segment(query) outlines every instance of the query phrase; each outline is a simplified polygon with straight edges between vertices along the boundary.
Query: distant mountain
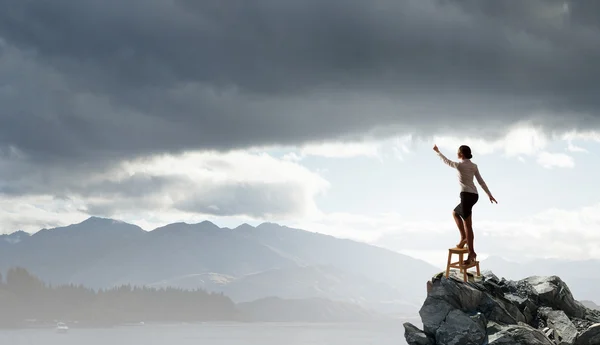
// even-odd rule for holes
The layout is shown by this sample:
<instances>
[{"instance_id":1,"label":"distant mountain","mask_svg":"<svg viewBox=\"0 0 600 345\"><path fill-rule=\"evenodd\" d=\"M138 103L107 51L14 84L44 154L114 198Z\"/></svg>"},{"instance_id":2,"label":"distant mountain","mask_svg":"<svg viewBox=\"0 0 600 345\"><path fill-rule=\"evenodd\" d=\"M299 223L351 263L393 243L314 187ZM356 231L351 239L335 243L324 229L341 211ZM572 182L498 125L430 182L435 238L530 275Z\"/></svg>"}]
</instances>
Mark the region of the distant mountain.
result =
<instances>
[{"instance_id":1,"label":"distant mountain","mask_svg":"<svg viewBox=\"0 0 600 345\"><path fill-rule=\"evenodd\" d=\"M251 302L238 304L237 307L243 314L253 321L268 322L367 322L372 322L389 320L389 318L377 313L371 312L350 303L336 302L325 299L316 298L304 299L283 299L276 297L270 297Z\"/></svg>"},{"instance_id":2,"label":"distant mountain","mask_svg":"<svg viewBox=\"0 0 600 345\"><path fill-rule=\"evenodd\" d=\"M584 300L580 301L584 306L591 309L600 310L600 306L593 302L588 300Z\"/></svg>"},{"instance_id":3,"label":"distant mountain","mask_svg":"<svg viewBox=\"0 0 600 345\"><path fill-rule=\"evenodd\" d=\"M191 275L150 284L151 287L158 287L177 286L189 289L202 288L212 291L222 292L237 302L248 302L273 296L289 299L313 298L340 301L357 305L367 309L390 313L400 313L404 315L416 314L420 306L412 294L406 294L400 289L386 283L379 283L367 278L341 270L332 266L299 266L290 268L269 270L236 278L227 276L213 274Z\"/></svg>"},{"instance_id":4,"label":"distant mountain","mask_svg":"<svg viewBox=\"0 0 600 345\"><path fill-rule=\"evenodd\" d=\"M117 249L140 240L147 234L144 230L137 226L115 220L92 217L81 223L52 229L43 229L33 235L22 238L19 242L4 248L0 255L0 271L4 272L9 268L15 266L22 266L41 279L50 283L62 283L79 282L74 278L78 272L85 271L98 260L111 255L113 251Z\"/></svg>"},{"instance_id":5,"label":"distant mountain","mask_svg":"<svg viewBox=\"0 0 600 345\"><path fill-rule=\"evenodd\" d=\"M30 234L21 230L8 234L0 235L0 245L1 247L4 243L6 245L15 244L25 239L30 236Z\"/></svg>"},{"instance_id":6,"label":"distant mountain","mask_svg":"<svg viewBox=\"0 0 600 345\"><path fill-rule=\"evenodd\" d=\"M255 228L247 225L234 229L235 232L247 238L251 238L277 251L291 260L296 260L308 265L328 265L369 278L377 282L385 282L395 286L408 286L420 292L416 294L420 296L423 289L423 281L419 278L424 277L426 282L439 269L423 261L379 247L355 241L287 227L271 223L264 223Z\"/></svg>"},{"instance_id":7,"label":"distant mountain","mask_svg":"<svg viewBox=\"0 0 600 345\"><path fill-rule=\"evenodd\" d=\"M71 279L95 287L119 285L126 283L144 285L192 274L216 274L237 277L270 269L296 266L299 263L281 256L280 254L256 241L242 237L229 229L222 229L209 222L204 222L197 224L175 223L148 232L134 242L116 247L106 256L90 265L87 270L78 272Z\"/></svg>"},{"instance_id":8,"label":"distant mountain","mask_svg":"<svg viewBox=\"0 0 600 345\"><path fill-rule=\"evenodd\" d=\"M572 260L550 259L537 259L527 262L519 263L509 261L497 256L493 256L481 261L481 270L491 270L499 276L507 279L516 280L523 279L529 276L537 275L546 276L556 275L561 277L568 285L575 298L579 300L588 300L598 302L600 301L600 276L596 275L600 268L600 260L584 260L578 261Z\"/></svg>"},{"instance_id":9,"label":"distant mountain","mask_svg":"<svg viewBox=\"0 0 600 345\"><path fill-rule=\"evenodd\" d=\"M0 252L0 271L6 271L9 267L22 266L45 281L53 283L75 283L96 288L117 286L123 284L180 287L189 289L198 288L231 294L233 301L241 302L273 296L289 298L323 298L377 308L382 311L403 312L421 304L426 295L425 282L439 269L423 261L367 244L268 223L255 227L244 225L234 229L220 228L209 222L195 224L175 223L147 232L134 225L112 220L93 217L81 223L59 228L42 230Z\"/></svg>"}]
</instances>

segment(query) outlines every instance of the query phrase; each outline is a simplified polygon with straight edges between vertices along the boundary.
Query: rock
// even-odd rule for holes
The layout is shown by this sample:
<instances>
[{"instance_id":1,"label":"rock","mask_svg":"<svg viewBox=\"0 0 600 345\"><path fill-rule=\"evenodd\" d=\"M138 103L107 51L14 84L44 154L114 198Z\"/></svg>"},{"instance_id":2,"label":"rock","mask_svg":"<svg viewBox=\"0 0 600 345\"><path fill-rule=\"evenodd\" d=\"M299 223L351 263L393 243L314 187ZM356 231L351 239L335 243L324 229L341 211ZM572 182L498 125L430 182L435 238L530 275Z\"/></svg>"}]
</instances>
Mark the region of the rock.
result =
<instances>
[{"instance_id":1,"label":"rock","mask_svg":"<svg viewBox=\"0 0 600 345\"><path fill-rule=\"evenodd\" d=\"M473 312L479 312L483 313L487 320L496 321L503 324L515 324L521 321L523 322L528 321L518 307L505 298L501 294L494 296L489 293L485 287L485 283L479 284L465 283L463 282L443 277L433 281L432 288L424 304L429 304L433 303L428 299L443 300L454 309L458 309L468 313ZM432 320L435 326L439 326L441 315ZM441 311L450 311L446 305ZM421 316L424 323L432 323L423 319L423 313ZM435 312L436 308L434 305L433 309L427 309ZM426 333L430 334L426 327Z\"/></svg>"},{"instance_id":2,"label":"rock","mask_svg":"<svg viewBox=\"0 0 600 345\"><path fill-rule=\"evenodd\" d=\"M525 324L522 323L518 325L503 326L501 330L490 335L488 335L488 345L555 345L544 333Z\"/></svg>"},{"instance_id":3,"label":"rock","mask_svg":"<svg viewBox=\"0 0 600 345\"><path fill-rule=\"evenodd\" d=\"M493 298L490 297L490 302L489 300L487 304L494 305L489 314L487 312L486 315L490 321L491 320L506 324L514 324L520 322L527 322L527 319L523 313L519 310L518 306L510 302L510 301L503 297L497 296L499 297Z\"/></svg>"},{"instance_id":4,"label":"rock","mask_svg":"<svg viewBox=\"0 0 600 345\"><path fill-rule=\"evenodd\" d=\"M579 333L582 333L594 325L594 323L587 320L572 318L571 320L577 329Z\"/></svg>"},{"instance_id":5,"label":"rock","mask_svg":"<svg viewBox=\"0 0 600 345\"><path fill-rule=\"evenodd\" d=\"M405 337L410 344L441 344L464 345L468 344L573 345L600 345L600 311L590 309L574 299L568 287L560 278L555 276L545 277L534 276L518 281L500 279L488 270L479 279L471 279L467 282L452 277L446 278L443 272L435 275L427 285L428 295L419 313L423 323L423 332L411 324L405 324Z\"/></svg>"},{"instance_id":6,"label":"rock","mask_svg":"<svg viewBox=\"0 0 600 345\"><path fill-rule=\"evenodd\" d=\"M455 308L443 299L438 298L434 297L430 294L426 299L422 307L419 312L420 316L422 320L424 332L431 337L435 337L436 331L440 326L445 319L449 312Z\"/></svg>"},{"instance_id":7,"label":"rock","mask_svg":"<svg viewBox=\"0 0 600 345\"><path fill-rule=\"evenodd\" d=\"M534 276L521 280L531 286L533 290L533 295L538 298L543 305L556 310L563 310L568 317L585 318L587 311L585 307L579 302L574 299L568 287L559 277L555 276L544 277L538 276Z\"/></svg>"},{"instance_id":8,"label":"rock","mask_svg":"<svg viewBox=\"0 0 600 345\"><path fill-rule=\"evenodd\" d=\"M486 297L486 292L478 289L472 284L467 283L449 278L442 277L442 278L433 282L433 287L430 296L447 301L451 305L455 308L467 311L476 311L476 309Z\"/></svg>"},{"instance_id":9,"label":"rock","mask_svg":"<svg viewBox=\"0 0 600 345\"><path fill-rule=\"evenodd\" d=\"M551 340L553 340L558 339L558 335L556 331L554 329L547 327L546 327L541 331ZM556 340L555 343L557 342Z\"/></svg>"},{"instance_id":10,"label":"rock","mask_svg":"<svg viewBox=\"0 0 600 345\"><path fill-rule=\"evenodd\" d=\"M574 344L578 334L577 329L573 323L562 310L554 310L544 307L537 310L543 320L545 320L548 328L554 331L551 338L559 345L570 345Z\"/></svg>"},{"instance_id":11,"label":"rock","mask_svg":"<svg viewBox=\"0 0 600 345\"><path fill-rule=\"evenodd\" d=\"M590 321L591 321L594 323L600 323L600 311L586 307L585 306L586 309L584 319Z\"/></svg>"},{"instance_id":12,"label":"rock","mask_svg":"<svg viewBox=\"0 0 600 345\"><path fill-rule=\"evenodd\" d=\"M403 324L405 329L405 333L404 335L408 345L434 345L435 341L429 337L422 331L415 326L408 322Z\"/></svg>"},{"instance_id":13,"label":"rock","mask_svg":"<svg viewBox=\"0 0 600 345\"><path fill-rule=\"evenodd\" d=\"M485 271L482 271L483 280L485 281L489 281L493 282L497 284L501 281L500 280L493 272L488 270L483 270Z\"/></svg>"},{"instance_id":14,"label":"rock","mask_svg":"<svg viewBox=\"0 0 600 345\"><path fill-rule=\"evenodd\" d=\"M493 321L488 321L487 324L486 331L488 336L492 335L499 332L503 330L504 328L503 326Z\"/></svg>"},{"instance_id":15,"label":"rock","mask_svg":"<svg viewBox=\"0 0 600 345\"><path fill-rule=\"evenodd\" d=\"M600 323L598 323L593 325L585 331L584 332L580 334L575 343L575 345L599 345L600 343Z\"/></svg>"},{"instance_id":16,"label":"rock","mask_svg":"<svg viewBox=\"0 0 600 345\"><path fill-rule=\"evenodd\" d=\"M482 314L478 313L472 316L470 316L463 312L455 309L450 312L444 321L437 330L435 336L436 344L443 345L449 344L472 345L479 345L483 344L486 338L486 324L485 319Z\"/></svg>"},{"instance_id":17,"label":"rock","mask_svg":"<svg viewBox=\"0 0 600 345\"><path fill-rule=\"evenodd\" d=\"M523 296L512 293L508 293L504 295L505 299L514 304L520 309L527 318L528 314L532 319L534 316L534 314L538 307L534 301L528 296Z\"/></svg>"}]
</instances>

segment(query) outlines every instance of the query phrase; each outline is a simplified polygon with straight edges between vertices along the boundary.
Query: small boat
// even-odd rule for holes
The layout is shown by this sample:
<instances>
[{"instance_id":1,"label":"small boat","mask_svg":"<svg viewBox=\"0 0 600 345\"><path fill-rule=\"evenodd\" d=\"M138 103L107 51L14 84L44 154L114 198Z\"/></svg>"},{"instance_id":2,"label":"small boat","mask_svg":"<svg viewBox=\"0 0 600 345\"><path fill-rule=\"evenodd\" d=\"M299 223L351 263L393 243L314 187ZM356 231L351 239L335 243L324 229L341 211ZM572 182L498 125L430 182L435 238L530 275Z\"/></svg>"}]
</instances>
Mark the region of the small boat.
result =
<instances>
[{"instance_id":1,"label":"small boat","mask_svg":"<svg viewBox=\"0 0 600 345\"><path fill-rule=\"evenodd\" d=\"M57 322L56 331L58 333L67 333L69 329L67 325L65 323L61 322L59 322L58 324Z\"/></svg>"},{"instance_id":2,"label":"small boat","mask_svg":"<svg viewBox=\"0 0 600 345\"><path fill-rule=\"evenodd\" d=\"M132 327L139 326L143 326L146 324L142 321L138 322L136 322L124 323L123 326Z\"/></svg>"}]
</instances>

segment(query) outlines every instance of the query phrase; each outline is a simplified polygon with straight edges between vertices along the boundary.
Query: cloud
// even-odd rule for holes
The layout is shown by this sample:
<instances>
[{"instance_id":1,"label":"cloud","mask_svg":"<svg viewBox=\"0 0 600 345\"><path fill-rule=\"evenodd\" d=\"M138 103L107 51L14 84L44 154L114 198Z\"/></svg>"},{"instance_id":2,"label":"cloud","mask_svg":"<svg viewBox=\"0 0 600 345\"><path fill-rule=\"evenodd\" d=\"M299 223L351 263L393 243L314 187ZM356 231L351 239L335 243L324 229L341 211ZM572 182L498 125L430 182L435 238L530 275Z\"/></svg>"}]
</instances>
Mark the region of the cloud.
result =
<instances>
[{"instance_id":1,"label":"cloud","mask_svg":"<svg viewBox=\"0 0 600 345\"><path fill-rule=\"evenodd\" d=\"M518 261L536 258L556 258L577 260L600 259L600 204L597 204L573 210L559 209L551 209L526 217L512 221L477 221L474 225L476 251L482 259L490 255L501 256ZM397 222L394 230L390 230L372 243L418 257L443 267L448 249L458 242L459 234L452 220L441 222L420 221L416 222Z\"/></svg>"},{"instance_id":2,"label":"cloud","mask_svg":"<svg viewBox=\"0 0 600 345\"><path fill-rule=\"evenodd\" d=\"M571 152L581 152L588 153L589 151L581 147L574 145L571 140L568 140L568 145L567 150Z\"/></svg>"},{"instance_id":3,"label":"cloud","mask_svg":"<svg viewBox=\"0 0 600 345\"><path fill-rule=\"evenodd\" d=\"M323 212L319 212L307 217L297 220L285 220L284 223L292 227L298 228L330 235L341 238L347 238L367 242L375 241L385 235L398 232L402 229L401 225L404 220L403 216L397 213L365 214L361 214L342 212L333 212L327 213Z\"/></svg>"},{"instance_id":4,"label":"cloud","mask_svg":"<svg viewBox=\"0 0 600 345\"><path fill-rule=\"evenodd\" d=\"M50 196L19 196L17 197L0 198L0 221L2 225L0 229L0 234L13 232L19 230L30 232L36 232L43 228L51 228L80 222L90 216L81 210L83 205L71 199L60 199Z\"/></svg>"},{"instance_id":5,"label":"cloud","mask_svg":"<svg viewBox=\"0 0 600 345\"><path fill-rule=\"evenodd\" d=\"M536 127L529 124L517 124L509 129L506 135L496 140L490 141L480 137L470 137L462 138L451 136L438 136L433 139L441 149L454 151L459 146L463 144L468 144L472 149L475 155L479 154L484 155L498 152L502 152L505 157L511 158L515 158L524 163L526 161L523 156L536 157L536 162L546 168L572 168L576 165L573 157L563 153L552 153L547 151L548 147L555 141L567 141L567 150L571 152L587 152L587 150L574 145L572 140L591 140L598 141L596 132L570 132L562 135L545 133L540 127Z\"/></svg>"},{"instance_id":6,"label":"cloud","mask_svg":"<svg viewBox=\"0 0 600 345\"><path fill-rule=\"evenodd\" d=\"M402 160L404 156L411 153L412 147L415 141L412 135L393 136L389 138L376 140L376 139L356 141L337 141L313 142L302 146L297 149L298 152L290 152L284 155L285 160L298 161L311 156L330 158L348 158L363 157L376 159L381 161L385 158L391 157Z\"/></svg>"},{"instance_id":7,"label":"cloud","mask_svg":"<svg viewBox=\"0 0 600 345\"><path fill-rule=\"evenodd\" d=\"M519 123L510 127L505 135L494 140L476 134L470 135L466 135L462 137L454 136L435 136L433 140L440 148L455 151L460 145L467 144L473 149L474 156L478 154L485 155L501 151L505 157L513 158L523 155L529 156L537 154L547 147L551 139L548 134L545 133L541 127L533 125L529 123Z\"/></svg>"},{"instance_id":8,"label":"cloud","mask_svg":"<svg viewBox=\"0 0 600 345\"><path fill-rule=\"evenodd\" d=\"M301 217L316 212L315 198L329 189L329 182L319 175L296 163L274 158L268 154L234 151L226 154L215 152L190 152L179 155L162 155L133 159L116 164L109 169L96 170L85 167L75 170L71 167L58 167L42 172L31 170L27 160L0 160L4 169L6 178L0 188L4 196L1 200L14 200L25 205L30 198L48 198L53 195L78 203L77 212L101 216L129 219L133 217L153 212L160 213L173 213L188 216L203 215L248 217L258 219L267 219L273 217ZM43 207L54 208L53 199ZM22 221L27 221L27 217L22 214Z\"/></svg>"},{"instance_id":9,"label":"cloud","mask_svg":"<svg viewBox=\"0 0 600 345\"><path fill-rule=\"evenodd\" d=\"M378 157L380 153L381 143L373 142L352 142L348 143L340 142L329 142L318 144L311 144L302 147L300 151L302 156L318 156L330 158L345 158L361 156L372 157Z\"/></svg>"},{"instance_id":10,"label":"cloud","mask_svg":"<svg viewBox=\"0 0 600 345\"><path fill-rule=\"evenodd\" d=\"M0 147L15 147L40 164L72 164L76 162L119 160L159 153L173 153L209 149L224 150L266 145L300 145L316 141L347 140L413 133L415 137L454 133L478 133L492 140L504 135L508 126L527 118L547 131L598 128L597 80L599 76L600 38L596 2L573 2L565 9L562 2L536 0L524 2L433 0L319 1L269 1L237 2L176 0L167 2L155 1L101 2L89 0L40 2L0 0L0 102L4 107L0 120Z\"/></svg>"},{"instance_id":11,"label":"cloud","mask_svg":"<svg viewBox=\"0 0 600 345\"><path fill-rule=\"evenodd\" d=\"M541 165L545 168L551 168L555 167L564 168L573 168L575 165L574 161L572 157L563 153L559 153L541 152L538 156L537 163Z\"/></svg>"},{"instance_id":12,"label":"cloud","mask_svg":"<svg viewBox=\"0 0 600 345\"><path fill-rule=\"evenodd\" d=\"M594 131L586 130L584 131L570 131L562 135L563 139L568 141L575 140L582 140L588 142L590 141L595 142L600 142L600 131Z\"/></svg>"}]
</instances>

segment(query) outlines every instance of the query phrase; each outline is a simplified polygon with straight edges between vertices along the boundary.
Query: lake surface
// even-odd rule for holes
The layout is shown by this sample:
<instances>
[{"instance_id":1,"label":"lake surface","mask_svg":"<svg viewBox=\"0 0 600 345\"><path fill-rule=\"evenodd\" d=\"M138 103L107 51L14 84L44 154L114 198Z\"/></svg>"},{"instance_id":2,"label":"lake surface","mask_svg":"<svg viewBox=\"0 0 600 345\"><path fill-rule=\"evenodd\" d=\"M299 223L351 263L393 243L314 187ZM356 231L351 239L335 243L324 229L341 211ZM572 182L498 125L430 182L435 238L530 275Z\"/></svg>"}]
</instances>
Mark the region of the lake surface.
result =
<instances>
[{"instance_id":1,"label":"lake surface","mask_svg":"<svg viewBox=\"0 0 600 345\"><path fill-rule=\"evenodd\" d=\"M403 322L398 321L393 323L375 324L311 324L289 323L285 324L271 323L244 324L234 323L214 323L179 325L149 325L137 327L122 327L107 329L70 329L67 334L58 334L52 329L37 329L0 331L0 345L134 345L139 344L150 345L299 345L405 345Z\"/></svg>"}]
</instances>

